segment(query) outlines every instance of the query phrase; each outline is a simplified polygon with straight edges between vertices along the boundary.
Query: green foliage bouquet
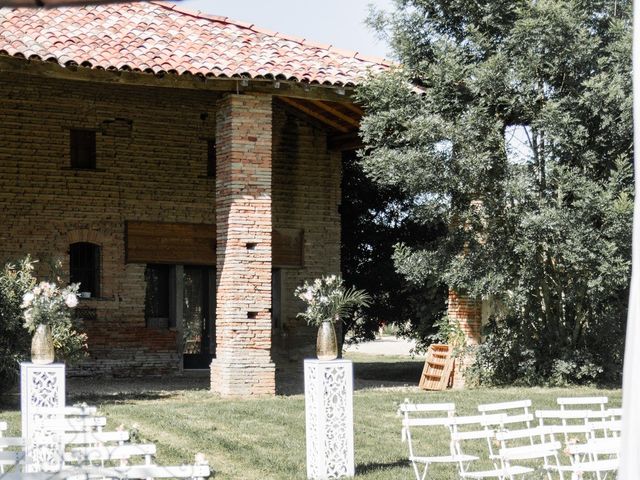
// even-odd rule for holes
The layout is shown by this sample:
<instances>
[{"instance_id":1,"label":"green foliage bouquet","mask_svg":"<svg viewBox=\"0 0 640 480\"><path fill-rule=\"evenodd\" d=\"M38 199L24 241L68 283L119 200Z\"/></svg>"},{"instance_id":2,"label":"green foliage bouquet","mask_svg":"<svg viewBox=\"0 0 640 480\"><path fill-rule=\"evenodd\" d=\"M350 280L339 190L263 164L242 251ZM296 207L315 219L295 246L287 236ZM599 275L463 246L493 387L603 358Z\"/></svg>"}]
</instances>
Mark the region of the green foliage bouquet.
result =
<instances>
[{"instance_id":1,"label":"green foliage bouquet","mask_svg":"<svg viewBox=\"0 0 640 480\"><path fill-rule=\"evenodd\" d=\"M299 313L298 317L304 318L309 325L319 326L323 321L328 320L335 322L348 315L357 308L369 306L370 296L363 290L358 290L354 288L345 288L343 279L339 276L331 275L315 279L312 283L307 282L296 288L294 294L308 305L304 311Z\"/></svg>"}]
</instances>

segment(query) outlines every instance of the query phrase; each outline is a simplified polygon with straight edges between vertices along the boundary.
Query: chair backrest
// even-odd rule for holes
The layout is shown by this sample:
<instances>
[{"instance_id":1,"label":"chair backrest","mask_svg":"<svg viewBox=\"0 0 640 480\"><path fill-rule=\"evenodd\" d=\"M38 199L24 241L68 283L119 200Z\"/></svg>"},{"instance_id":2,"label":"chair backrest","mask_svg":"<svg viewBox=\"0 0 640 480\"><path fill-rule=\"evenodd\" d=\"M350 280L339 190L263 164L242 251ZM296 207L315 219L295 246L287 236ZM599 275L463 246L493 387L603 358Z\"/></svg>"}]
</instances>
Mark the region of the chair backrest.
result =
<instances>
[{"instance_id":1,"label":"chair backrest","mask_svg":"<svg viewBox=\"0 0 640 480\"><path fill-rule=\"evenodd\" d=\"M586 440L594 435L593 429L595 425L586 431L579 431L570 427L576 427L583 426L591 422L602 421L609 419L605 410L569 409L561 410L538 410L534 413L539 422L539 426L552 426L557 427L552 430L552 435L562 434L564 441L568 443L571 439L569 435L573 433L581 433L580 439Z\"/></svg>"},{"instance_id":2,"label":"chair backrest","mask_svg":"<svg viewBox=\"0 0 640 480\"><path fill-rule=\"evenodd\" d=\"M25 445L25 441L23 437L0 437L0 450L1 450L8 447L21 447Z\"/></svg>"},{"instance_id":3,"label":"chair backrest","mask_svg":"<svg viewBox=\"0 0 640 480\"><path fill-rule=\"evenodd\" d=\"M66 406L64 409L64 416L78 416L82 417L87 416L96 416L98 408L94 406L84 406L76 405L74 406Z\"/></svg>"},{"instance_id":4,"label":"chair backrest","mask_svg":"<svg viewBox=\"0 0 640 480\"><path fill-rule=\"evenodd\" d=\"M398 408L398 413L403 416L402 425L402 440L407 441L409 450L409 457L415 456L415 448L412 428L419 427L430 427L443 426L450 430L451 421L455 412L455 404L451 403L429 403L415 404L406 399ZM453 447L450 443L450 449Z\"/></svg>"},{"instance_id":5,"label":"chair backrest","mask_svg":"<svg viewBox=\"0 0 640 480\"><path fill-rule=\"evenodd\" d=\"M493 427L501 425L506 414L502 413L483 413L482 415L462 416L457 416L452 419L451 424L451 438L454 452L459 459L458 464L459 472L462 478L465 472L468 467L463 459L465 458L465 451L470 451L487 450L489 457L493 459L493 455L492 444L495 439L495 431ZM483 447L468 448L467 443L476 442L481 441Z\"/></svg>"},{"instance_id":6,"label":"chair backrest","mask_svg":"<svg viewBox=\"0 0 640 480\"><path fill-rule=\"evenodd\" d=\"M584 405L589 405L592 407L589 409L594 409L594 407L600 407L600 409L604 410L607 403L608 405L608 397L604 396L592 396L588 397L557 397L557 403L562 411L576 406L580 407L580 409L584 409Z\"/></svg>"},{"instance_id":7,"label":"chair backrest","mask_svg":"<svg viewBox=\"0 0 640 480\"><path fill-rule=\"evenodd\" d=\"M542 460L545 469L553 468L560 469L560 465L558 453L561 448L561 443L557 441L547 441L545 437L548 430L544 427L534 427L517 430L503 431L496 432L496 438L500 444L498 456L503 463L504 469L511 469L511 461L530 460Z\"/></svg>"},{"instance_id":8,"label":"chair backrest","mask_svg":"<svg viewBox=\"0 0 640 480\"><path fill-rule=\"evenodd\" d=\"M4 421L0 421L0 436L7 430L8 426L6 422Z\"/></svg>"},{"instance_id":9,"label":"chair backrest","mask_svg":"<svg viewBox=\"0 0 640 480\"><path fill-rule=\"evenodd\" d=\"M146 464L152 464L152 459L156 454L156 446L153 444L129 444L125 445L105 446L73 447L70 452L65 452L65 462L71 462L86 463L99 462L103 463L109 461L124 460L128 460L134 457L143 456Z\"/></svg>"},{"instance_id":10,"label":"chair backrest","mask_svg":"<svg viewBox=\"0 0 640 480\"><path fill-rule=\"evenodd\" d=\"M121 444L129 440L129 431L89 431L87 432L70 432L64 434L64 443L67 445L96 445L108 443L119 443Z\"/></svg>"},{"instance_id":11,"label":"chair backrest","mask_svg":"<svg viewBox=\"0 0 640 480\"><path fill-rule=\"evenodd\" d=\"M101 431L104 426L106 426L106 417L94 417L88 416L86 417L52 418L41 419L38 423L44 427L61 431L66 433L71 432Z\"/></svg>"}]
</instances>

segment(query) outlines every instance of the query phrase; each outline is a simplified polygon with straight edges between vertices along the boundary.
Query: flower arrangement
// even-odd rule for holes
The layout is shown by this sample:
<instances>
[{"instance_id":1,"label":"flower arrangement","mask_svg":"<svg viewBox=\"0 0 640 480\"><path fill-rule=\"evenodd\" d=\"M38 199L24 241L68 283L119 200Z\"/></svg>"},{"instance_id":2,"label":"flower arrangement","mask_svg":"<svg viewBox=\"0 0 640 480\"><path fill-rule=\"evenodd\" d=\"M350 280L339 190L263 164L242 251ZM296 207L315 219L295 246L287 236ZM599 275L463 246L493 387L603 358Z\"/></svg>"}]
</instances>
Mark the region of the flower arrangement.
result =
<instances>
[{"instance_id":1,"label":"flower arrangement","mask_svg":"<svg viewBox=\"0 0 640 480\"><path fill-rule=\"evenodd\" d=\"M334 275L319 277L312 282L307 282L296 288L294 294L308 305L304 311L299 313L298 317L304 318L309 325L319 326L327 319L333 323L348 315L357 308L369 306L370 297L365 291L352 288L346 289L342 277Z\"/></svg>"},{"instance_id":2,"label":"flower arrangement","mask_svg":"<svg viewBox=\"0 0 640 480\"><path fill-rule=\"evenodd\" d=\"M34 332L37 326L41 324L48 325L52 325L63 320L70 320L70 309L75 308L78 303L77 293L79 285L73 284L63 288L58 287L55 283L42 281L31 290L23 295L21 307L23 309L24 321L25 326L30 332Z\"/></svg>"}]
</instances>

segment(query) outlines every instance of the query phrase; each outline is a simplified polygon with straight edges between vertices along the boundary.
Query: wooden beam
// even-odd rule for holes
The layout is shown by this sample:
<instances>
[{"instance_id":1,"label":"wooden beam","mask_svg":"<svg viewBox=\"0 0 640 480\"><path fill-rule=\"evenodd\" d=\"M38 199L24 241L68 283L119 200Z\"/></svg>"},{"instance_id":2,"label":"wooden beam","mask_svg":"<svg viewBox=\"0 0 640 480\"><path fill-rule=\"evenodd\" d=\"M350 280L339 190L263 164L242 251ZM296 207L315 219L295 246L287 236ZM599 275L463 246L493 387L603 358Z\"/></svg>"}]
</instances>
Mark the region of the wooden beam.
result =
<instances>
[{"instance_id":1,"label":"wooden beam","mask_svg":"<svg viewBox=\"0 0 640 480\"><path fill-rule=\"evenodd\" d=\"M321 113L316 111L309 107L305 105L300 101L285 97L280 97L280 100L289 105L303 112L312 117L317 119L326 124L339 131L343 133L348 133L350 129L338 123L334 120Z\"/></svg>"},{"instance_id":2,"label":"wooden beam","mask_svg":"<svg viewBox=\"0 0 640 480\"><path fill-rule=\"evenodd\" d=\"M346 102L340 104L357 114L361 117L364 115L364 111L361 107L356 104L352 102Z\"/></svg>"},{"instance_id":3,"label":"wooden beam","mask_svg":"<svg viewBox=\"0 0 640 480\"><path fill-rule=\"evenodd\" d=\"M198 75L156 74L135 71L119 70L105 70L79 66L62 67L58 63L27 59L0 54L0 73L35 76L51 79L123 85L202 90L235 93L252 93L267 94L276 97L322 100L348 105L352 102L353 88L345 88L344 95L337 94L339 88L322 85L305 85L296 81L279 80L277 89L273 79L248 79L248 84L244 87L240 78L203 77Z\"/></svg>"},{"instance_id":4,"label":"wooden beam","mask_svg":"<svg viewBox=\"0 0 640 480\"><path fill-rule=\"evenodd\" d=\"M312 104L329 113L332 115L337 117L356 128L359 128L360 120L355 118L345 114L337 109L330 106L322 101L316 100L309 100Z\"/></svg>"}]
</instances>

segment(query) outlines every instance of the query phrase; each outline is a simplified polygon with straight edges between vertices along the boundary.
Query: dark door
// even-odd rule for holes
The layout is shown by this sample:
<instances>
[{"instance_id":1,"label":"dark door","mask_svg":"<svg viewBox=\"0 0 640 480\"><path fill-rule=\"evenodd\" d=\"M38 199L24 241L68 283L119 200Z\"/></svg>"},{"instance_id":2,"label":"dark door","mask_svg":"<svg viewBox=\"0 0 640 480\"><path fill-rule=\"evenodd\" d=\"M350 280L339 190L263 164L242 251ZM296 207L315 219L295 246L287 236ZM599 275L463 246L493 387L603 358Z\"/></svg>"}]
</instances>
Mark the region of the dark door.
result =
<instances>
[{"instance_id":1,"label":"dark door","mask_svg":"<svg viewBox=\"0 0 640 480\"><path fill-rule=\"evenodd\" d=\"M215 276L211 268L195 266L184 266L183 321L183 337L184 341L183 360L183 369L208 369L215 352L215 333L214 329L215 307Z\"/></svg>"}]
</instances>

